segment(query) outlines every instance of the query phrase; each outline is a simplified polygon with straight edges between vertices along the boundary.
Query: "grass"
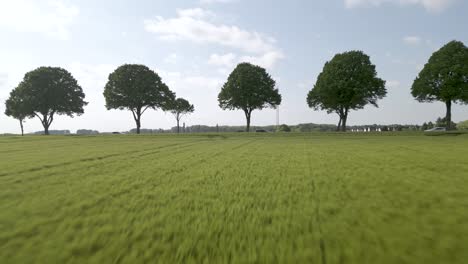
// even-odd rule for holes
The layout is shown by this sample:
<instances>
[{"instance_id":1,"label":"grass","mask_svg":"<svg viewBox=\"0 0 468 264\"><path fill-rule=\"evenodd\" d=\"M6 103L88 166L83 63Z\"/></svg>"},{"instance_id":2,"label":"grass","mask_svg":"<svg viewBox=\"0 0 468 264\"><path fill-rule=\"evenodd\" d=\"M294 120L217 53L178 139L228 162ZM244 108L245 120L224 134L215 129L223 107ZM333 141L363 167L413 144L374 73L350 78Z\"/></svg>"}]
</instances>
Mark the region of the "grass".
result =
<instances>
[{"instance_id":1,"label":"grass","mask_svg":"<svg viewBox=\"0 0 468 264\"><path fill-rule=\"evenodd\" d=\"M426 137L421 134L393 134L388 136L365 134L238 134L132 136L124 135L102 136L58 136L0 137L0 263L268 263L466 263L468 253L468 136L446 137Z\"/></svg>"}]
</instances>

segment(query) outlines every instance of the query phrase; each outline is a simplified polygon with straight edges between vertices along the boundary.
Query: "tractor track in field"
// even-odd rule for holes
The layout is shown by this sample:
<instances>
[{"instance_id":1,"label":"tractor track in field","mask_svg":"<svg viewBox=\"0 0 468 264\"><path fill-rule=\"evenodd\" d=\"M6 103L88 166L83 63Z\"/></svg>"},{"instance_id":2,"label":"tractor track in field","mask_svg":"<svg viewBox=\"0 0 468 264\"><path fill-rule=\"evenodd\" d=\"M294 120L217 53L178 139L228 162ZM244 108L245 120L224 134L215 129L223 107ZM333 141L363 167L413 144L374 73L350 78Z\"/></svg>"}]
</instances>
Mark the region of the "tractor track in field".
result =
<instances>
[{"instance_id":1,"label":"tractor track in field","mask_svg":"<svg viewBox=\"0 0 468 264\"><path fill-rule=\"evenodd\" d=\"M319 246L321 258L321 262L322 264L326 264L327 263L326 252L326 245L324 240L320 216L320 203L321 203L317 188L317 186L316 182L312 176L312 168L310 151L307 151L306 144L305 142L304 144L304 148L305 156L307 157L308 171L309 177L311 177L311 185L313 197L313 199L316 205L315 208L315 221L317 224L319 235Z\"/></svg>"},{"instance_id":2,"label":"tractor track in field","mask_svg":"<svg viewBox=\"0 0 468 264\"><path fill-rule=\"evenodd\" d=\"M175 173L181 173L189 169L201 166L213 159L227 154L242 147L253 143L256 140L252 140L238 145L229 149L228 151L224 149L216 152L217 153L209 153L204 157L200 157L196 160L185 165L181 168L167 170L160 176L166 176ZM93 200L91 203L87 204L81 205L80 209L79 214L82 215L84 211L88 210L97 206L107 201L117 199L124 195L137 190L145 186L149 186L147 180L139 183L132 185L126 187L113 193L109 193ZM33 231L26 231L19 233L12 234L12 236L0 237L0 242L4 242L8 241L11 237L24 236L28 236L37 233L38 226L33 226L29 229ZM57 223L62 221L64 216L68 216L71 215L67 212L60 215L55 215L55 217L47 220L46 222L41 222L41 225L52 223ZM153 188L161 185L167 182L159 182L161 183L151 185ZM75 213L77 208L73 208L73 210Z\"/></svg>"},{"instance_id":3,"label":"tractor track in field","mask_svg":"<svg viewBox=\"0 0 468 264\"><path fill-rule=\"evenodd\" d=\"M86 158L53 164L49 164L37 167L16 171L9 172L0 174L0 177L12 176L18 174L36 172L43 170L76 164L97 161L105 160L111 158L128 155L135 156L135 154L141 153L140 155L136 155L137 157L141 157L158 153L162 150L172 147L179 146L190 146L198 143L203 141L199 141L195 143L189 142L170 144L166 145L155 148L148 148L141 150L136 150L114 153L105 155Z\"/></svg>"},{"instance_id":4,"label":"tractor track in field","mask_svg":"<svg viewBox=\"0 0 468 264\"><path fill-rule=\"evenodd\" d=\"M13 182L16 183L20 183L24 181L28 181L29 182L34 181L39 179L43 179L46 177L54 176L65 172L71 172L79 170L76 168L68 168L57 172L53 172L49 173L46 175L38 175L28 178L21 178L19 179L13 178ZM146 153L134 156L134 155L128 156L130 157L125 160L136 160L141 157L160 153L164 149L158 149L158 151L153 151L149 153L147 151ZM187 148L195 145L199 143L198 142L196 143L184 145L177 149L179 150L183 150ZM102 163L98 163L90 165L86 167L87 169L102 166ZM170 153L170 155L175 155L181 152L182 151L175 151ZM76 162L74 163L68 165L71 165L76 164L80 162ZM99 160L101 159L96 159L93 161ZM168 154L166 157L169 156Z\"/></svg>"}]
</instances>

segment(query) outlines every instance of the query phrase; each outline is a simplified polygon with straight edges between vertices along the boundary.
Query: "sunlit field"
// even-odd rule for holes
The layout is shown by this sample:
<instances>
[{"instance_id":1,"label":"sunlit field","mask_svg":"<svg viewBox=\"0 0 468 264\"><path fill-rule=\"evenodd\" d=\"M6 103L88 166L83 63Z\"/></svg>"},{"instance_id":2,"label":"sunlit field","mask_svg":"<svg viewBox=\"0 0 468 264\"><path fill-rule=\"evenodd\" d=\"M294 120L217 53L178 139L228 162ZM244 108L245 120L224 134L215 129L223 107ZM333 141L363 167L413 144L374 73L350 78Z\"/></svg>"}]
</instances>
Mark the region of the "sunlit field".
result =
<instances>
[{"instance_id":1,"label":"sunlit field","mask_svg":"<svg viewBox=\"0 0 468 264\"><path fill-rule=\"evenodd\" d=\"M0 137L0 263L135 263L139 262L158 263L466 263L468 256L468 135L431 137L420 134L253 134L238 134L133 136L129 135L95 136L50 136Z\"/></svg>"}]
</instances>

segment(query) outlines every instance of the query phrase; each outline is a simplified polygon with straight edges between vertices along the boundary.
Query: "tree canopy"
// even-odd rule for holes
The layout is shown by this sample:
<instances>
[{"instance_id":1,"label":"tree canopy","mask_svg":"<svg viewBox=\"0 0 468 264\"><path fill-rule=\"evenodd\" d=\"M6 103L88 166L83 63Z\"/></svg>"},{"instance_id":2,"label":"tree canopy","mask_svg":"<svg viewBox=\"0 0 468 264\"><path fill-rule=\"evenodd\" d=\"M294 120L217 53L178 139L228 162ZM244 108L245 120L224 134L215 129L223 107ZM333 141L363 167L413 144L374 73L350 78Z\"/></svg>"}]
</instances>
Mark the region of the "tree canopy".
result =
<instances>
[{"instance_id":1,"label":"tree canopy","mask_svg":"<svg viewBox=\"0 0 468 264\"><path fill-rule=\"evenodd\" d=\"M291 132L291 128L287 125L285 124L283 124L281 125L277 128L278 133L279 132Z\"/></svg>"},{"instance_id":2,"label":"tree canopy","mask_svg":"<svg viewBox=\"0 0 468 264\"><path fill-rule=\"evenodd\" d=\"M49 135L49 128L54 119L54 115L66 115L72 117L75 115L80 115L84 113L83 107L88 103L84 101L85 95L82 89L78 84L76 80L69 72L64 69L56 67L41 67L27 73L23 80L16 89L16 94L21 100L24 112L29 117L38 117L43 125L45 134Z\"/></svg>"},{"instance_id":3,"label":"tree canopy","mask_svg":"<svg viewBox=\"0 0 468 264\"><path fill-rule=\"evenodd\" d=\"M29 108L27 104L25 103L24 96L21 96L20 92L21 94L20 88L14 88L10 93L10 97L6 100L5 105L5 114L18 120L20 124L21 132L22 135L24 135L23 123L26 118L31 115L30 109Z\"/></svg>"},{"instance_id":4,"label":"tree canopy","mask_svg":"<svg viewBox=\"0 0 468 264\"><path fill-rule=\"evenodd\" d=\"M435 124L436 127L450 127L452 129L457 127L457 124L452 121L451 122L450 126L448 126L446 117L441 118L440 116L436 121Z\"/></svg>"},{"instance_id":5,"label":"tree canopy","mask_svg":"<svg viewBox=\"0 0 468 264\"><path fill-rule=\"evenodd\" d=\"M177 133L180 133L180 121L183 116L187 114L193 113L195 109L193 105L189 103L190 102L185 99L181 98L177 98L177 99L173 101L170 108L170 112L174 115L177 121Z\"/></svg>"},{"instance_id":6,"label":"tree canopy","mask_svg":"<svg viewBox=\"0 0 468 264\"><path fill-rule=\"evenodd\" d=\"M326 63L322 71L319 75L316 83L312 90L308 93L307 102L310 107L316 110L325 110L329 113L337 113L340 118L338 125L338 130L346 131L346 123L349 111L354 110L362 109L369 104L378 107L377 101L386 95L385 81L377 77L377 73L375 67L371 62L369 57L361 51L351 51L335 55L332 60Z\"/></svg>"},{"instance_id":7,"label":"tree canopy","mask_svg":"<svg viewBox=\"0 0 468 264\"><path fill-rule=\"evenodd\" d=\"M148 109L155 109L170 110L171 103L175 100L175 95L161 79L157 73L153 71L145 65L130 64L126 64L117 68L114 72L109 75L109 78L104 90L104 95L106 102L106 107L108 110L113 109L127 109L131 111L136 123L137 133L140 134L141 120L142 114Z\"/></svg>"},{"instance_id":8,"label":"tree canopy","mask_svg":"<svg viewBox=\"0 0 468 264\"><path fill-rule=\"evenodd\" d=\"M411 90L413 97L420 102L427 102L440 101L446 104L446 129L453 129L451 114L452 103L468 103L468 48L462 42L456 41L451 41L433 54L413 83Z\"/></svg>"},{"instance_id":9,"label":"tree canopy","mask_svg":"<svg viewBox=\"0 0 468 264\"><path fill-rule=\"evenodd\" d=\"M218 96L219 106L224 110L230 110L239 109L244 111L247 123L246 130L250 131L251 112L256 109L260 110L264 108L271 107L273 108L281 104L281 95L276 87L276 83L267 72L264 68L248 63L240 63L237 66L229 76L227 81L223 86Z\"/></svg>"}]
</instances>

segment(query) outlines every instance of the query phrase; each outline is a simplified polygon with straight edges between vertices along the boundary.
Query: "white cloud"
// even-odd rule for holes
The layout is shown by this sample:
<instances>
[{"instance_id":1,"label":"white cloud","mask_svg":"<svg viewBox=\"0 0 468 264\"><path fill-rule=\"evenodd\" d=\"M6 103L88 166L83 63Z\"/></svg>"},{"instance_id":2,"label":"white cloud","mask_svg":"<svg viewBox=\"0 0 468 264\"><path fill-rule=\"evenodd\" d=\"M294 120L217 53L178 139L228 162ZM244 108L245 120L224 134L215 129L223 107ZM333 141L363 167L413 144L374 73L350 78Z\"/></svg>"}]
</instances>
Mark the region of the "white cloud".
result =
<instances>
[{"instance_id":1,"label":"white cloud","mask_svg":"<svg viewBox=\"0 0 468 264\"><path fill-rule=\"evenodd\" d=\"M421 5L427 10L431 12L440 12L444 10L458 0L344 0L346 8L352 8L364 6L379 6L383 4L395 4L403 6L414 5Z\"/></svg>"},{"instance_id":2,"label":"white cloud","mask_svg":"<svg viewBox=\"0 0 468 264\"><path fill-rule=\"evenodd\" d=\"M200 44L214 44L239 50L251 54L243 58L260 63L264 66L271 67L275 64L277 60L284 57L280 49L275 46L276 40L273 38L254 31L247 31L236 26L232 26L221 24L215 24L212 20L215 16L212 12L199 8L191 9L177 10L177 17L167 19L159 16L154 19L149 19L144 21L145 29L149 32L157 34L161 40L185 40ZM210 58L211 62L218 58Z\"/></svg>"},{"instance_id":3,"label":"white cloud","mask_svg":"<svg viewBox=\"0 0 468 264\"><path fill-rule=\"evenodd\" d=\"M223 3L230 3L238 1L236 0L200 0L200 3L203 4L208 4Z\"/></svg>"},{"instance_id":4,"label":"white cloud","mask_svg":"<svg viewBox=\"0 0 468 264\"><path fill-rule=\"evenodd\" d=\"M386 82L386 87L388 88L392 88L399 87L401 83L399 81L395 80L391 80Z\"/></svg>"},{"instance_id":5,"label":"white cloud","mask_svg":"<svg viewBox=\"0 0 468 264\"><path fill-rule=\"evenodd\" d=\"M169 71L158 68L153 69L161 78L163 82L167 84L172 91L176 92L177 96L185 97L186 96L199 98L202 102L206 93L211 93L220 89L223 81L221 78L213 77L197 74L192 74L175 71Z\"/></svg>"},{"instance_id":6,"label":"white cloud","mask_svg":"<svg viewBox=\"0 0 468 264\"><path fill-rule=\"evenodd\" d=\"M312 89L315 83L314 81L309 80L307 81L302 81L297 84L298 87L302 89L310 89L308 90Z\"/></svg>"},{"instance_id":7,"label":"white cloud","mask_svg":"<svg viewBox=\"0 0 468 264\"><path fill-rule=\"evenodd\" d=\"M5 73L0 72L0 109L0 113L2 112L3 108L1 108L2 107L1 102L4 102L6 99L8 94L7 89L8 91L7 85L8 79L8 75Z\"/></svg>"},{"instance_id":8,"label":"white cloud","mask_svg":"<svg viewBox=\"0 0 468 264\"><path fill-rule=\"evenodd\" d=\"M67 65L66 69L71 72L73 76L77 79L79 83L83 88L87 87L88 89L90 88L94 90L102 90L101 94L108 79L109 74L115 70L119 66L111 64L86 64L75 62Z\"/></svg>"},{"instance_id":9,"label":"white cloud","mask_svg":"<svg viewBox=\"0 0 468 264\"><path fill-rule=\"evenodd\" d=\"M407 36L403 38L404 43L411 45L417 45L421 44L422 40L420 37L416 36Z\"/></svg>"},{"instance_id":10,"label":"white cloud","mask_svg":"<svg viewBox=\"0 0 468 264\"><path fill-rule=\"evenodd\" d=\"M223 55L213 54L209 57L208 64L216 66L223 67L223 68L218 69L218 73L225 74L229 71L229 68L233 68L234 65L243 62L247 62L267 68L271 69L278 60L284 58L284 56L281 52L274 51L256 56L248 55L243 56L239 57L232 53L228 53Z\"/></svg>"},{"instance_id":11,"label":"white cloud","mask_svg":"<svg viewBox=\"0 0 468 264\"><path fill-rule=\"evenodd\" d=\"M108 80L109 74L115 70L119 66L110 64L86 64L75 62L66 66L66 69L77 79L78 83L83 89L86 96L85 100L89 102L88 106L86 107L85 112L91 113L96 111L99 109L103 110L105 103L103 95L104 88Z\"/></svg>"},{"instance_id":12,"label":"white cloud","mask_svg":"<svg viewBox=\"0 0 468 264\"><path fill-rule=\"evenodd\" d=\"M228 53L223 55L214 54L210 55L210 57L208 61L208 64L216 66L232 67L235 63L236 55L232 53Z\"/></svg>"},{"instance_id":13,"label":"white cloud","mask_svg":"<svg viewBox=\"0 0 468 264\"><path fill-rule=\"evenodd\" d=\"M240 59L240 62L248 62L267 68L272 68L276 62L277 61L284 58L284 56L282 52L278 51L273 51L265 53L259 56L245 56Z\"/></svg>"},{"instance_id":14,"label":"white cloud","mask_svg":"<svg viewBox=\"0 0 468 264\"><path fill-rule=\"evenodd\" d=\"M0 72L0 88L7 83L7 81L8 75L5 73Z\"/></svg>"},{"instance_id":15,"label":"white cloud","mask_svg":"<svg viewBox=\"0 0 468 264\"><path fill-rule=\"evenodd\" d=\"M79 10L78 7L69 4L63 0L49 0L45 1L23 0L2 0L0 3L0 28L6 28L20 32L30 32L39 33L54 37L61 39L68 39L70 36L70 27L79 14Z\"/></svg>"},{"instance_id":16,"label":"white cloud","mask_svg":"<svg viewBox=\"0 0 468 264\"><path fill-rule=\"evenodd\" d=\"M220 89L220 88L222 84L222 80L221 79L203 76L186 76L184 77L174 84L174 87L181 87L182 84L183 86L188 88L179 88L179 90L183 89L184 90L191 87L198 87L212 90L213 91Z\"/></svg>"},{"instance_id":17,"label":"white cloud","mask_svg":"<svg viewBox=\"0 0 468 264\"><path fill-rule=\"evenodd\" d=\"M214 18L215 16L215 14L213 12L199 8L192 8L190 9L178 9L177 12L178 16L181 17L189 17L202 19L203 18Z\"/></svg>"},{"instance_id":18,"label":"white cloud","mask_svg":"<svg viewBox=\"0 0 468 264\"><path fill-rule=\"evenodd\" d=\"M173 54L169 54L164 60L165 63L172 64L176 64L179 58L179 56L175 53L171 53Z\"/></svg>"},{"instance_id":19,"label":"white cloud","mask_svg":"<svg viewBox=\"0 0 468 264\"><path fill-rule=\"evenodd\" d=\"M170 40L187 40L199 43L208 43L217 44L234 48L240 49L246 52L255 53L261 53L275 49L271 39L267 38L256 32L252 32L241 29L236 26L218 25L203 19L207 17L200 11L194 11L194 9L178 10L178 17L166 19L159 16L152 20L145 20L145 29L150 32L158 34L161 39Z\"/></svg>"},{"instance_id":20,"label":"white cloud","mask_svg":"<svg viewBox=\"0 0 468 264\"><path fill-rule=\"evenodd\" d=\"M230 71L233 69L227 68L218 68L217 71L220 75L226 76L230 74Z\"/></svg>"}]
</instances>

